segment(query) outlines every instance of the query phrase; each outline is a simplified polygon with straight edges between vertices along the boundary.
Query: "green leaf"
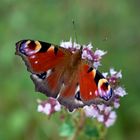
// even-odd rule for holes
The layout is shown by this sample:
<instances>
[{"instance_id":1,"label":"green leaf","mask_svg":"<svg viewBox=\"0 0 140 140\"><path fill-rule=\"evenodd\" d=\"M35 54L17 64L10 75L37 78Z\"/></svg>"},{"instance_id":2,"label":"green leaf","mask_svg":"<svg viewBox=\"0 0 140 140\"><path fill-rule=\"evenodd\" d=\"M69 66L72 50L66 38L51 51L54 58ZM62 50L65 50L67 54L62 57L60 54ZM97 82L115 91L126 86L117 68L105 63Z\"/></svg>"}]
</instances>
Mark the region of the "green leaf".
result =
<instances>
[{"instance_id":1,"label":"green leaf","mask_svg":"<svg viewBox=\"0 0 140 140\"><path fill-rule=\"evenodd\" d=\"M86 126L85 129L85 134L90 137L94 137L98 138L99 137L99 133L96 127L92 127Z\"/></svg>"},{"instance_id":2,"label":"green leaf","mask_svg":"<svg viewBox=\"0 0 140 140\"><path fill-rule=\"evenodd\" d=\"M60 129L60 136L64 137L68 137L73 135L72 134L74 133L74 128L71 122L69 122L65 123L67 122L63 123Z\"/></svg>"}]
</instances>

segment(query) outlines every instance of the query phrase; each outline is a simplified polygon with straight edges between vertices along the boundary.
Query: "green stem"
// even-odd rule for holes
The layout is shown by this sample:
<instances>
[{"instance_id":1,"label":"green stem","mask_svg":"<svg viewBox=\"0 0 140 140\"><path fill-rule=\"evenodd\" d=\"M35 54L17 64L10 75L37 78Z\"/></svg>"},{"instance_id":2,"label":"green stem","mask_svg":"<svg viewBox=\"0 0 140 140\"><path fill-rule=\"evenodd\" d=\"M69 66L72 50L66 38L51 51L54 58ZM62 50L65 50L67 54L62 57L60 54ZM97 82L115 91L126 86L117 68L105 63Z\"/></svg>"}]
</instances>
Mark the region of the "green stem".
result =
<instances>
[{"instance_id":1,"label":"green stem","mask_svg":"<svg viewBox=\"0 0 140 140\"><path fill-rule=\"evenodd\" d=\"M100 140L105 140L107 132L107 128L104 126L103 125L100 129Z\"/></svg>"},{"instance_id":2,"label":"green stem","mask_svg":"<svg viewBox=\"0 0 140 140\"><path fill-rule=\"evenodd\" d=\"M76 129L74 134L71 139L72 140L77 140L77 138L84 127L86 116L85 118L85 114L83 110L80 110L80 115L78 120L75 120L75 127Z\"/></svg>"}]
</instances>

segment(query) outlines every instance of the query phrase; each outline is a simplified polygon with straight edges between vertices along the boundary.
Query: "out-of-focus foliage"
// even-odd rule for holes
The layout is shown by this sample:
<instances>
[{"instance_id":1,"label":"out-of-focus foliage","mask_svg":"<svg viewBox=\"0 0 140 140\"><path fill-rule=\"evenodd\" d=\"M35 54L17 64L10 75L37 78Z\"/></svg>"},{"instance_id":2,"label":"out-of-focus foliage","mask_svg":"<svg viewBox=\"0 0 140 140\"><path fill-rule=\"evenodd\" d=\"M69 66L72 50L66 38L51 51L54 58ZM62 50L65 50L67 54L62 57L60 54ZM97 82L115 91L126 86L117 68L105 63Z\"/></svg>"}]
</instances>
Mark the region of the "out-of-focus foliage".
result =
<instances>
[{"instance_id":1,"label":"out-of-focus foliage","mask_svg":"<svg viewBox=\"0 0 140 140\"><path fill-rule=\"evenodd\" d=\"M0 100L0 140L10 140L8 139L20 140L24 139L27 140L31 139L38 140L45 140L43 139L51 140L62 139L61 135L66 135L59 130L59 127L62 123L58 116L61 114L57 113L48 119L45 115L41 114L36 111L37 104L35 99L40 98L45 99L45 96L34 92L34 86L24 65L20 58L14 54L15 52L15 42L19 41L19 40L28 38L33 39L42 40L59 44L61 40L69 40L70 36L74 37L73 25L72 24L72 19L74 19L76 23L76 31L78 35L78 43L85 44L92 42L94 46L109 52L109 53L102 63L103 67L99 70L104 71L108 71L109 67L113 66L119 70L121 67L123 75L123 84L125 85L126 89L129 94L121 102L121 106L118 112L118 116L117 121L114 126L113 126L108 129L107 138L109 140L138 140L140 137L140 113L139 109L140 105L140 85L139 87L140 79L139 73L140 71L140 31L139 27L140 23L139 9L140 1L136 0L108 0L104 1L100 0L60 0L62 1L54 0L29 0L31 1L25 0L24 1L18 0L1 0L0 5L0 80L1 95ZM67 128L67 134L71 132L73 126L67 126L67 124L61 127L62 129ZM86 135L98 135L95 129L93 131L89 128ZM86 137L81 137L80 139L85 138Z\"/></svg>"}]
</instances>

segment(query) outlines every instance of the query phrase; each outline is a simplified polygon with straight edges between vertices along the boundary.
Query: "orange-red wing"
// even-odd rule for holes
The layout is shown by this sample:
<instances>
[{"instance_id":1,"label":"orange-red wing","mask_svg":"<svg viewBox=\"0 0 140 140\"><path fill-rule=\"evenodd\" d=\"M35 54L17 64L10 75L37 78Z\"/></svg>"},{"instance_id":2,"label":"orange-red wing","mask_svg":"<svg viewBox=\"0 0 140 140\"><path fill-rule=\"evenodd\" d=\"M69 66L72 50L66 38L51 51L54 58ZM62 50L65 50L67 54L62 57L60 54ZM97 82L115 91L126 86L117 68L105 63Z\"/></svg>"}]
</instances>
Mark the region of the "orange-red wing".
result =
<instances>
[{"instance_id":1,"label":"orange-red wing","mask_svg":"<svg viewBox=\"0 0 140 140\"><path fill-rule=\"evenodd\" d=\"M87 64L82 64L84 65L81 65L79 73L79 78L80 92L80 96L82 101L88 101L93 100L97 97L96 93L97 91L97 87L96 83L94 79L95 78L96 70L90 68Z\"/></svg>"},{"instance_id":2,"label":"orange-red wing","mask_svg":"<svg viewBox=\"0 0 140 140\"><path fill-rule=\"evenodd\" d=\"M83 102L77 100L76 95L76 93L79 89L78 81L77 76L75 76L72 81L68 84L65 85L63 82L63 85L59 94L58 100L62 105L66 106L69 110L69 111L73 111L75 108L82 107L84 106Z\"/></svg>"},{"instance_id":3,"label":"orange-red wing","mask_svg":"<svg viewBox=\"0 0 140 140\"><path fill-rule=\"evenodd\" d=\"M100 72L94 69L84 62L79 65L79 67L74 72L74 76L69 77L69 81L71 81L68 85L63 84L63 87L61 91L60 90L59 99L58 97L59 102L65 106L71 111L76 108L86 106L84 105L99 104L102 102L103 102L107 104L106 100L107 101L111 98L112 94L112 91L109 84L105 78L104 78ZM72 81L71 80L72 78Z\"/></svg>"},{"instance_id":4,"label":"orange-red wing","mask_svg":"<svg viewBox=\"0 0 140 140\"><path fill-rule=\"evenodd\" d=\"M110 100L112 96L112 90L111 86L110 86L108 81L104 77L98 70L94 69L88 65L86 64L82 64L79 71L79 77L80 93L80 98L84 103L85 104L91 105L89 104L94 103L99 103L104 100L105 102Z\"/></svg>"},{"instance_id":5,"label":"orange-red wing","mask_svg":"<svg viewBox=\"0 0 140 140\"><path fill-rule=\"evenodd\" d=\"M32 73L31 78L33 81L35 85L36 91L38 91L44 93L45 95L50 96L56 98L60 90L62 85L62 81L66 63L68 63L67 61L71 55L71 52L68 50L49 43L47 43L40 41L27 40L23 40L16 43L16 54L20 55L23 59L27 66L28 71Z\"/></svg>"},{"instance_id":6,"label":"orange-red wing","mask_svg":"<svg viewBox=\"0 0 140 140\"><path fill-rule=\"evenodd\" d=\"M23 59L25 62L27 66L29 71L33 73L41 73L50 69L54 68L56 65L61 64L62 64L65 58L63 58L67 55L71 55L71 53L67 50L65 49L49 43L47 43L40 41L27 40L23 40L16 43L16 54L20 55Z\"/></svg>"}]
</instances>

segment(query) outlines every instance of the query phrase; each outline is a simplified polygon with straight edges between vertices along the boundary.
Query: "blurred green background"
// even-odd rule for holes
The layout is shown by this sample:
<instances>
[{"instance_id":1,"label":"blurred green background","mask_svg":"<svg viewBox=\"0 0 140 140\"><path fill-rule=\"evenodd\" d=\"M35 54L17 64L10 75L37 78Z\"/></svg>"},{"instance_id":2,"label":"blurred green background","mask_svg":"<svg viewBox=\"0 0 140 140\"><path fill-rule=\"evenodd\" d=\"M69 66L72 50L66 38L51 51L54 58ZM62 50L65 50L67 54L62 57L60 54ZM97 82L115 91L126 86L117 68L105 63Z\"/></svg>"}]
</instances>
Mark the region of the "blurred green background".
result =
<instances>
[{"instance_id":1,"label":"blurred green background","mask_svg":"<svg viewBox=\"0 0 140 140\"><path fill-rule=\"evenodd\" d=\"M7 140L11 139L18 140L42 140L46 139L50 140L61 139L58 132L58 126L62 123L56 119L59 113L57 113L49 120L45 115L41 114L36 111L37 106L36 99L40 98L44 99L47 98L43 95L35 93L33 84L29 77L27 70L20 57L15 56L15 43L20 40L30 38L30 39L41 40L58 44L63 40L69 40L70 36L74 38L74 34L72 22L73 18L76 23L76 31L78 35L78 43L85 44L92 42L95 47L108 51L108 54L104 58L102 62L103 65L100 69L100 71L108 71L109 67L113 67L117 70L122 70L123 76L122 84L126 86L126 90L129 94L121 100L121 106L117 112L118 117L116 123L108 129L107 140L139 140L140 138L140 81L139 77L140 67L140 12L139 8L140 4L140 0L105 0L107 1L99 0L39 0L23 0L1 0L0 5L0 79L1 95L0 100L0 140Z\"/></svg>"}]
</instances>

